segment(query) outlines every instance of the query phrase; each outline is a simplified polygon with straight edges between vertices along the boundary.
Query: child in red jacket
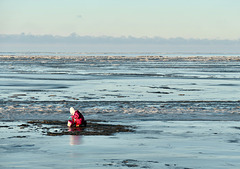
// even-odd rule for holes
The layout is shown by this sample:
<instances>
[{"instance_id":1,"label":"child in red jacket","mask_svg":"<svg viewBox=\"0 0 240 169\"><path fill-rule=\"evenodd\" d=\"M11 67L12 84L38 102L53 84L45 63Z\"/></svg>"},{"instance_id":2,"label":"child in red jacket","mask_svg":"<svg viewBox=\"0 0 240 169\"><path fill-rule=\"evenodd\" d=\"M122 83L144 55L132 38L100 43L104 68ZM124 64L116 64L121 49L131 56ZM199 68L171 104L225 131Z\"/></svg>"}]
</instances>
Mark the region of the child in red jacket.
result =
<instances>
[{"instance_id":1,"label":"child in red jacket","mask_svg":"<svg viewBox=\"0 0 240 169\"><path fill-rule=\"evenodd\" d=\"M74 126L79 127L81 125L86 126L87 123L86 122L83 115L77 110L73 110L75 109L72 107L70 108L70 112L72 116L71 115L71 120L68 120L68 127L72 127Z\"/></svg>"}]
</instances>

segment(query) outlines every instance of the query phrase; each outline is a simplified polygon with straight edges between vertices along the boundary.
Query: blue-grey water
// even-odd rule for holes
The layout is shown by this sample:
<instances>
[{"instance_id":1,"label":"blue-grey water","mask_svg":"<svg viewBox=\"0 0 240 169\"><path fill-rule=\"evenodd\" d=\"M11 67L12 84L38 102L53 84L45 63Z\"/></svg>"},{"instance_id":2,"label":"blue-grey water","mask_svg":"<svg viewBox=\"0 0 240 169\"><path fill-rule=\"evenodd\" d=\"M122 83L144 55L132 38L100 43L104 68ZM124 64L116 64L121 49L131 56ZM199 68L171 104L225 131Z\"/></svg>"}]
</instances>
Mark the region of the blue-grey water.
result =
<instances>
[{"instance_id":1,"label":"blue-grey water","mask_svg":"<svg viewBox=\"0 0 240 169\"><path fill-rule=\"evenodd\" d=\"M0 82L1 118L12 119L17 118L45 118L48 114L63 118L69 107L73 106L82 110L91 118L98 118L98 114L104 114L104 119L117 119L124 117L128 119L156 119L179 120L197 119L212 120L239 120L240 98L240 58L238 54L180 54L174 53L170 54L158 53L86 53L28 52L24 53L20 52L0 52ZM13 114L8 112L16 112Z\"/></svg>"},{"instance_id":2,"label":"blue-grey water","mask_svg":"<svg viewBox=\"0 0 240 169\"><path fill-rule=\"evenodd\" d=\"M20 52L0 52L0 168L83 168L160 168L169 169L198 168L229 168L234 169L239 168L239 149L240 137L239 133L240 109L240 58L237 54L157 53L98 53ZM51 137L43 135L44 126L38 127L33 124L28 127L27 120L32 119L38 120L49 119L67 121L69 114L69 110L72 106L82 112L86 119L107 120L103 123L119 124L135 126L136 131L132 133L119 133L112 136L61 136ZM54 131L59 129L54 127Z\"/></svg>"}]
</instances>

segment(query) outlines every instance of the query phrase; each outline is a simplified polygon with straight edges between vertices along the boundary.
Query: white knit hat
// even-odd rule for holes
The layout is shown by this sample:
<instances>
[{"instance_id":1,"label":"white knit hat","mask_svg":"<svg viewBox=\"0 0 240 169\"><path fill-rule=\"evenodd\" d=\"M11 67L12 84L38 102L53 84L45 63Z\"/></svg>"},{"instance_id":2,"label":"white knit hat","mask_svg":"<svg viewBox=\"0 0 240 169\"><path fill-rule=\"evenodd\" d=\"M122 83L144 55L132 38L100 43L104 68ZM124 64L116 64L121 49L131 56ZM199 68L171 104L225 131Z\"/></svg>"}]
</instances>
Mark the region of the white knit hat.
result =
<instances>
[{"instance_id":1,"label":"white knit hat","mask_svg":"<svg viewBox=\"0 0 240 169\"><path fill-rule=\"evenodd\" d=\"M75 111L75 110L72 106L70 109L70 114L74 115Z\"/></svg>"}]
</instances>

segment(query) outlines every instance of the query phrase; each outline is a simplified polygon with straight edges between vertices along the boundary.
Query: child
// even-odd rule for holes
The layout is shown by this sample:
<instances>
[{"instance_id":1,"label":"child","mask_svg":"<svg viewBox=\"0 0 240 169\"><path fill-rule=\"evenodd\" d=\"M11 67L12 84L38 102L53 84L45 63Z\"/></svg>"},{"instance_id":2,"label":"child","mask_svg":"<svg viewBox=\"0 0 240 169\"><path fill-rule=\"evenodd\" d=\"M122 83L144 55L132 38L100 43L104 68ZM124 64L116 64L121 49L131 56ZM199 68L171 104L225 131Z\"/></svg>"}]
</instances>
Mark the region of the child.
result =
<instances>
[{"instance_id":1,"label":"child","mask_svg":"<svg viewBox=\"0 0 240 169\"><path fill-rule=\"evenodd\" d=\"M79 127L81 125L86 126L87 123L86 122L83 115L77 110L73 110L75 109L72 107L70 108L70 112L72 116L71 117L70 116L71 120L68 120L68 127L73 127L75 125L77 127Z\"/></svg>"}]
</instances>

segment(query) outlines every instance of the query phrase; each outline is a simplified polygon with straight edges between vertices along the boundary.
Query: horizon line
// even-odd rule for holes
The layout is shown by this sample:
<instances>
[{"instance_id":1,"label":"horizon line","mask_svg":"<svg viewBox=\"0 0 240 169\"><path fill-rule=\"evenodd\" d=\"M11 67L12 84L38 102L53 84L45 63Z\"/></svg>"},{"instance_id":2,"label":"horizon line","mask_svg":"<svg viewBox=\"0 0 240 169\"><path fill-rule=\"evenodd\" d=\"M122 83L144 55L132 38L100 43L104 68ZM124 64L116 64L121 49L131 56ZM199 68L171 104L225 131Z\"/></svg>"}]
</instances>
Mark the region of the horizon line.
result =
<instances>
[{"instance_id":1,"label":"horizon line","mask_svg":"<svg viewBox=\"0 0 240 169\"><path fill-rule=\"evenodd\" d=\"M156 39L167 40L187 40L204 41L204 40L211 41L240 41L240 38L233 39L229 39L211 38L193 38L195 37L190 38L180 37L181 36L175 37L169 37L169 38L158 36L152 36L154 37L148 36L144 36L138 37L130 35L115 36L105 35L93 36L95 35L80 35L74 32L68 35L63 35L45 34L38 34L26 33L22 32L24 33L14 34L4 34L0 33L0 38L6 36L15 36L30 37L34 37L38 38L39 37L44 37L63 38L71 38L69 37L76 38L104 38L109 39L107 38L118 39L122 39L126 40L129 39L133 39L138 40L136 39L143 40L152 40Z\"/></svg>"}]
</instances>

